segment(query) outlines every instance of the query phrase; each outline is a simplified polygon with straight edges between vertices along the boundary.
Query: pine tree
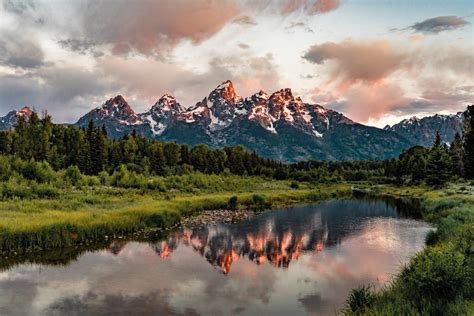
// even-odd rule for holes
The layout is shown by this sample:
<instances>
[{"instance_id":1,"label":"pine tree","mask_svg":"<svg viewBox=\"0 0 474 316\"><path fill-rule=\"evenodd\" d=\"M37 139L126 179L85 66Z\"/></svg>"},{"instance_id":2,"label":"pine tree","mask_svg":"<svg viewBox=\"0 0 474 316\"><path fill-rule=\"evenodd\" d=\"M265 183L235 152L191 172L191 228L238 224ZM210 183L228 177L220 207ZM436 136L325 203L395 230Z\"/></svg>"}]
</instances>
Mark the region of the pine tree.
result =
<instances>
[{"instance_id":1,"label":"pine tree","mask_svg":"<svg viewBox=\"0 0 474 316\"><path fill-rule=\"evenodd\" d=\"M463 136L464 162L464 169L465 177L469 179L474 179L474 105L469 105L464 113L464 132Z\"/></svg>"},{"instance_id":2,"label":"pine tree","mask_svg":"<svg viewBox=\"0 0 474 316\"><path fill-rule=\"evenodd\" d=\"M180 146L174 142L170 142L165 144L163 149L166 162L168 166L172 167L178 164L180 157Z\"/></svg>"},{"instance_id":3,"label":"pine tree","mask_svg":"<svg viewBox=\"0 0 474 316\"><path fill-rule=\"evenodd\" d=\"M180 150L180 159L181 157L180 163L183 164L190 164L190 155L189 146L186 144L182 144Z\"/></svg>"},{"instance_id":4,"label":"pine tree","mask_svg":"<svg viewBox=\"0 0 474 316\"><path fill-rule=\"evenodd\" d=\"M434 144L430 151L429 156L427 163L426 170L426 182L431 185L436 186L442 186L450 179L451 175L451 163L449 155L447 151L441 144L441 137L439 132L437 132Z\"/></svg>"},{"instance_id":5,"label":"pine tree","mask_svg":"<svg viewBox=\"0 0 474 316\"><path fill-rule=\"evenodd\" d=\"M41 130L39 140L40 144L39 144L37 160L48 160L49 162L53 161L50 158L51 150L51 140L53 125L51 117L45 112L42 119L40 121L40 125L39 129Z\"/></svg>"},{"instance_id":6,"label":"pine tree","mask_svg":"<svg viewBox=\"0 0 474 316\"><path fill-rule=\"evenodd\" d=\"M463 166L463 150L462 141L461 137L459 133L456 133L453 141L450 147L449 151L452 163L452 169L454 173L455 174L459 176L463 176L464 167Z\"/></svg>"},{"instance_id":7,"label":"pine tree","mask_svg":"<svg viewBox=\"0 0 474 316\"><path fill-rule=\"evenodd\" d=\"M165 159L163 151L163 147L162 143L157 142L153 142L151 146L152 146L152 151L151 149L152 154L150 164L151 172L157 175L165 175L166 171L165 164Z\"/></svg>"}]
</instances>

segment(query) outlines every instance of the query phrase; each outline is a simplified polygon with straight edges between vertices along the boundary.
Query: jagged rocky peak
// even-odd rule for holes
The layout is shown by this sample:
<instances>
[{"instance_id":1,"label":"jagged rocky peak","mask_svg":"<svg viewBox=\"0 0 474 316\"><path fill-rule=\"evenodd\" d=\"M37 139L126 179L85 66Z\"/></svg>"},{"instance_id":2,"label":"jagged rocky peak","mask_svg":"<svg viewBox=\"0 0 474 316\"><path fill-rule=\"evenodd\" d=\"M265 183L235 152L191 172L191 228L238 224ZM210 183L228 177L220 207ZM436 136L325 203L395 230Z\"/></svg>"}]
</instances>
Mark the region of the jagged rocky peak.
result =
<instances>
[{"instance_id":1,"label":"jagged rocky peak","mask_svg":"<svg viewBox=\"0 0 474 316\"><path fill-rule=\"evenodd\" d=\"M275 92L270 96L270 100L271 100L273 104L284 104L295 100L295 99L290 88L287 88L283 89L279 89L281 90Z\"/></svg>"},{"instance_id":2,"label":"jagged rocky peak","mask_svg":"<svg viewBox=\"0 0 474 316\"><path fill-rule=\"evenodd\" d=\"M114 118L120 121L123 121L128 123L135 124L140 121L138 116L128 103L123 96L117 94L117 96L106 101L98 110L101 116L106 117Z\"/></svg>"},{"instance_id":3,"label":"jagged rocky peak","mask_svg":"<svg viewBox=\"0 0 474 316\"><path fill-rule=\"evenodd\" d=\"M221 84L214 89L209 95L209 101L212 102L216 101L218 98L222 98L229 102L234 104L242 102L242 97L236 93L233 83L229 80L227 80Z\"/></svg>"},{"instance_id":4,"label":"jagged rocky peak","mask_svg":"<svg viewBox=\"0 0 474 316\"><path fill-rule=\"evenodd\" d=\"M260 91L254 94L249 98L248 99L258 104L263 103L261 102L265 103L268 99L269 101L270 96L265 92L261 90Z\"/></svg>"},{"instance_id":5,"label":"jagged rocky peak","mask_svg":"<svg viewBox=\"0 0 474 316\"><path fill-rule=\"evenodd\" d=\"M152 107L152 111L154 110L158 110L158 109L166 111L170 111L174 110L175 111L180 112L184 111L184 108L177 101L175 97L169 94L164 94Z\"/></svg>"},{"instance_id":6,"label":"jagged rocky peak","mask_svg":"<svg viewBox=\"0 0 474 316\"><path fill-rule=\"evenodd\" d=\"M134 114L134 112L123 96L119 95L117 95L117 96L106 101L102 106L102 108L109 110L115 111L117 109L132 113L133 112Z\"/></svg>"}]
</instances>

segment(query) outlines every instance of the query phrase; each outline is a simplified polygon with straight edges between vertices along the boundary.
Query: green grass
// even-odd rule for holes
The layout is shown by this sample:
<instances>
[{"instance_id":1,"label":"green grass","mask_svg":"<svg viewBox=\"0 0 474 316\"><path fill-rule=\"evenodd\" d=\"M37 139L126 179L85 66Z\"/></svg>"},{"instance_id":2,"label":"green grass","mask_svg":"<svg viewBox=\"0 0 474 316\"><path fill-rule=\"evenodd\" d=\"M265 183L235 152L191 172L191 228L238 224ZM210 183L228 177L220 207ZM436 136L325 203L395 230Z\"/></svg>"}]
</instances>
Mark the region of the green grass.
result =
<instances>
[{"instance_id":1,"label":"green grass","mask_svg":"<svg viewBox=\"0 0 474 316\"><path fill-rule=\"evenodd\" d=\"M0 249L4 252L24 253L71 246L103 239L105 235L125 234L152 228L164 229L175 225L184 216L188 216L205 209L218 209L227 208L231 196L237 196L240 208L289 205L321 200L350 193L350 185L340 184L318 188L302 184L299 189L291 189L288 181L270 181L255 177L219 176L214 179L214 183L203 177L201 185L196 184L193 193L174 190L160 192L156 190L128 189L101 186L85 187L80 190L74 189L61 189L57 196L46 199L9 199L0 201ZM165 179L165 181L178 181L175 179Z\"/></svg>"},{"instance_id":2,"label":"green grass","mask_svg":"<svg viewBox=\"0 0 474 316\"><path fill-rule=\"evenodd\" d=\"M427 236L427 246L404 266L394 280L380 291L367 294L368 289L364 287L361 295L361 289L354 289L347 301L347 308L341 312L348 315L474 315L474 186L463 183L456 183L443 189L433 190L426 186L406 187L398 187L380 186L370 188L366 186L361 189L376 195L386 195L407 198L416 198L420 200L423 218L431 222L437 226L437 230Z\"/></svg>"}]
</instances>

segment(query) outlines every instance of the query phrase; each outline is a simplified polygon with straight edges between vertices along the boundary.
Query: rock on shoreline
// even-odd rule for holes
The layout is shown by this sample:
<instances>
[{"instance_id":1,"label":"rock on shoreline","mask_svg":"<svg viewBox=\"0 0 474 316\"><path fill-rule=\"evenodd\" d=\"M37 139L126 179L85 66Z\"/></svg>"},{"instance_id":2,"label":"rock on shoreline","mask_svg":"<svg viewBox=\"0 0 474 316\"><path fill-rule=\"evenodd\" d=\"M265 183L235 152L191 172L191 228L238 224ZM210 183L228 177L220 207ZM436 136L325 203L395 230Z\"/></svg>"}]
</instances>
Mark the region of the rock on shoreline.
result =
<instances>
[{"instance_id":1,"label":"rock on shoreline","mask_svg":"<svg viewBox=\"0 0 474 316\"><path fill-rule=\"evenodd\" d=\"M217 210L207 210L200 212L196 215L184 218L181 222L181 226L190 227L188 226L193 226L214 225L223 223L228 224L234 223L251 218L256 214L253 211L244 209L245 210L234 210L221 209Z\"/></svg>"}]
</instances>

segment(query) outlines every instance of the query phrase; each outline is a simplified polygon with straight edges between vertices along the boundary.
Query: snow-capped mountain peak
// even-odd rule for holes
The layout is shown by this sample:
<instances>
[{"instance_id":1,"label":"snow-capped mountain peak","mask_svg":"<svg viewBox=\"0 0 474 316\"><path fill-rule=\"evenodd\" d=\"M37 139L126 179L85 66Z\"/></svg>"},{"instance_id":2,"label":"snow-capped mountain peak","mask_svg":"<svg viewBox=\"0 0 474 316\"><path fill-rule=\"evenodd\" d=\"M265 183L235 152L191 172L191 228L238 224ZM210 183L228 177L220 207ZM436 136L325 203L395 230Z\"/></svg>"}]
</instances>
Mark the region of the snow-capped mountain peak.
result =
<instances>
[{"instance_id":1,"label":"snow-capped mountain peak","mask_svg":"<svg viewBox=\"0 0 474 316\"><path fill-rule=\"evenodd\" d=\"M173 111L180 112L184 111L184 108L177 102L175 97L169 94L165 94L152 106L151 111L155 112L168 111Z\"/></svg>"}]
</instances>

